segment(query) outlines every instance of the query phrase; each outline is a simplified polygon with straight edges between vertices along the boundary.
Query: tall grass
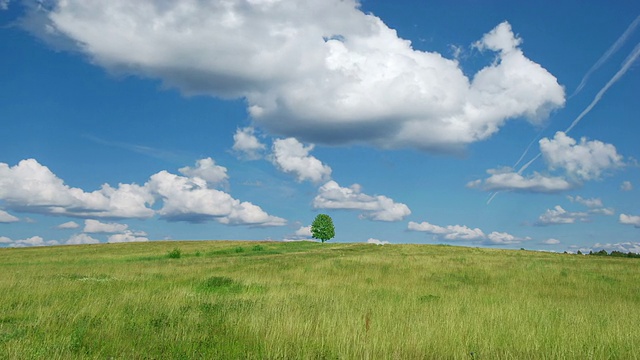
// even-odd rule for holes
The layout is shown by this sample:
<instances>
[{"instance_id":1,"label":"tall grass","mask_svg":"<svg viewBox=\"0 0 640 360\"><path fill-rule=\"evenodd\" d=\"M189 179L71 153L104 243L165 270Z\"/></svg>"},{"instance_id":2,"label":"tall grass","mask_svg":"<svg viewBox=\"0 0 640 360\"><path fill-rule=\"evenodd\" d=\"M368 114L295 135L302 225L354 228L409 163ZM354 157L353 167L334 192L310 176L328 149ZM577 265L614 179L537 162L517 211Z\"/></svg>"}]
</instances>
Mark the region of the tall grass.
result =
<instances>
[{"instance_id":1,"label":"tall grass","mask_svg":"<svg viewBox=\"0 0 640 360\"><path fill-rule=\"evenodd\" d=\"M0 358L17 359L159 359L166 358L287 359L509 359L635 359L640 357L640 261L636 259L591 257L572 255L441 246L295 243L214 241L210 242L161 242L0 250ZM180 257L169 256L179 248Z\"/></svg>"}]
</instances>

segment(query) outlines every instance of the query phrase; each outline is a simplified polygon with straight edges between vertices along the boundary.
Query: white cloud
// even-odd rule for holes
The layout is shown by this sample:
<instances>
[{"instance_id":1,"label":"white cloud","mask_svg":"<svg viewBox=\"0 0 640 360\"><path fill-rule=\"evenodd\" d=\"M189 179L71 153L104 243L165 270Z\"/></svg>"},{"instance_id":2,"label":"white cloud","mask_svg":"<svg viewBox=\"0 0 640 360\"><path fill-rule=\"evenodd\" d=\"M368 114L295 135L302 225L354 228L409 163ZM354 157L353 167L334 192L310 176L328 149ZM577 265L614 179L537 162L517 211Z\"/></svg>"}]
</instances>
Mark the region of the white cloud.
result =
<instances>
[{"instance_id":1,"label":"white cloud","mask_svg":"<svg viewBox=\"0 0 640 360\"><path fill-rule=\"evenodd\" d=\"M493 232L487 235L480 228L470 228L464 225L450 225L443 227L426 222L417 223L412 221L408 223L408 229L414 231L425 232L447 240L462 240L474 242L479 242L486 245L504 245L517 244L531 239L529 238L520 238L504 232Z\"/></svg>"},{"instance_id":2,"label":"white cloud","mask_svg":"<svg viewBox=\"0 0 640 360\"><path fill-rule=\"evenodd\" d=\"M45 241L42 237L38 236L34 236L29 238L17 240L12 240L6 237L2 238L2 242L8 243L10 247L23 247L42 246L46 246L59 245L59 241L53 240Z\"/></svg>"},{"instance_id":3,"label":"white cloud","mask_svg":"<svg viewBox=\"0 0 640 360\"><path fill-rule=\"evenodd\" d=\"M602 215L609 216L615 215L615 210L612 208L594 208L596 209L591 209L590 208L589 213Z\"/></svg>"},{"instance_id":4,"label":"white cloud","mask_svg":"<svg viewBox=\"0 0 640 360\"><path fill-rule=\"evenodd\" d=\"M118 234L114 234L109 236L107 242L110 243L136 242L146 242L150 240L144 236L138 236L134 233L130 231L125 231L124 233Z\"/></svg>"},{"instance_id":5,"label":"white cloud","mask_svg":"<svg viewBox=\"0 0 640 360\"><path fill-rule=\"evenodd\" d=\"M9 238L4 236L0 236L0 244L9 244L13 242L13 240Z\"/></svg>"},{"instance_id":6,"label":"white cloud","mask_svg":"<svg viewBox=\"0 0 640 360\"><path fill-rule=\"evenodd\" d=\"M603 249L608 252L615 251L626 253L632 252L637 254L640 253L640 242L626 242L622 243L607 243L603 244L599 243L594 244L593 249L586 249L586 253L590 250L595 251Z\"/></svg>"},{"instance_id":7,"label":"white cloud","mask_svg":"<svg viewBox=\"0 0 640 360\"><path fill-rule=\"evenodd\" d=\"M378 221L399 221L412 213L406 204L394 202L392 199L382 195L373 196L362 193L360 185L354 184L348 188L342 187L336 182L332 180L326 183L319 188L318 193L313 202L314 207L320 209L334 209L357 210L366 211L360 217Z\"/></svg>"},{"instance_id":8,"label":"white cloud","mask_svg":"<svg viewBox=\"0 0 640 360\"><path fill-rule=\"evenodd\" d=\"M124 224L114 223L103 223L99 221L91 219L87 219L85 222L84 233L121 233L128 229L128 225Z\"/></svg>"},{"instance_id":9,"label":"white cloud","mask_svg":"<svg viewBox=\"0 0 640 360\"><path fill-rule=\"evenodd\" d=\"M312 237L311 228L311 226L303 226L296 230L295 234L296 236L307 237Z\"/></svg>"},{"instance_id":10,"label":"white cloud","mask_svg":"<svg viewBox=\"0 0 640 360\"><path fill-rule=\"evenodd\" d=\"M629 191L633 190L633 186L631 182L629 181L624 181L621 185L620 189L623 191Z\"/></svg>"},{"instance_id":11,"label":"white cloud","mask_svg":"<svg viewBox=\"0 0 640 360\"><path fill-rule=\"evenodd\" d=\"M46 167L41 165L34 159L21 160L17 165L10 167L4 163L0 163L0 200L4 200L7 207L37 213L78 217L142 218L150 218L155 212L146 206L153 203L153 197L142 187L135 184L120 184L116 189L105 183L99 191L85 192L78 188L69 187Z\"/></svg>"},{"instance_id":12,"label":"white cloud","mask_svg":"<svg viewBox=\"0 0 640 360\"><path fill-rule=\"evenodd\" d=\"M490 177L469 182L466 187L480 189L486 191L510 191L540 193L551 193L565 191L579 186L582 181L599 179L607 171L624 166L623 157L617 153L614 146L595 140L590 142L583 137L578 144L574 139L559 131L553 139L544 138L539 141L540 151L551 171L556 170L563 170L571 181L563 177L543 175L537 172L525 177L520 173L530 165L525 165L520 171L516 172L511 168L507 167L488 170Z\"/></svg>"},{"instance_id":13,"label":"white cloud","mask_svg":"<svg viewBox=\"0 0 640 360\"><path fill-rule=\"evenodd\" d=\"M228 194L220 190L208 188L205 180L198 178L191 178L175 175L166 171L162 171L153 175L146 185L152 193L160 197L164 203L158 213L161 217L173 221L179 221L200 222L210 220L216 220L221 223L228 224L267 226L277 226L286 224L286 220L269 215L259 207L248 202L241 202L233 198Z\"/></svg>"},{"instance_id":14,"label":"white cloud","mask_svg":"<svg viewBox=\"0 0 640 360\"><path fill-rule=\"evenodd\" d=\"M157 213L163 218L170 220L203 221L213 219L225 224L239 224L262 226L283 225L287 220L269 215L259 207L248 202L241 202L222 191L209 188L207 181L223 181L226 177L226 169L215 165L212 159L208 158L196 162L196 168L183 168L179 170L196 177L184 177L162 171L152 176L144 186L133 184L119 184L117 189L105 183L100 190L88 193L78 188L69 187L46 167L41 165L34 159L23 160L17 165L12 167L0 162L0 199L10 208L51 215L60 215L84 218L150 218L157 212L146 206L155 204L156 198L163 201L162 207Z\"/></svg>"},{"instance_id":15,"label":"white cloud","mask_svg":"<svg viewBox=\"0 0 640 360\"><path fill-rule=\"evenodd\" d=\"M215 161L209 157L204 159L196 160L196 168L186 167L180 168L179 172L188 177L197 177L206 181L209 185L214 186L228 180L227 170L224 166L215 165Z\"/></svg>"},{"instance_id":16,"label":"white cloud","mask_svg":"<svg viewBox=\"0 0 640 360\"><path fill-rule=\"evenodd\" d=\"M389 242L388 241L384 241L377 239L373 238L369 238L367 241L368 244L383 245L389 244Z\"/></svg>"},{"instance_id":17,"label":"white cloud","mask_svg":"<svg viewBox=\"0 0 640 360\"><path fill-rule=\"evenodd\" d=\"M65 243L65 244L70 245L91 244L97 244L101 242L99 240L94 238L89 235L81 233L82 234L76 234L70 237Z\"/></svg>"},{"instance_id":18,"label":"white cloud","mask_svg":"<svg viewBox=\"0 0 640 360\"><path fill-rule=\"evenodd\" d=\"M451 225L443 227L426 222L418 223L411 221L408 225L409 230L425 232L443 237L448 240L481 240L487 238L483 231L478 228L472 229L466 226L456 225Z\"/></svg>"},{"instance_id":19,"label":"white cloud","mask_svg":"<svg viewBox=\"0 0 640 360\"><path fill-rule=\"evenodd\" d=\"M610 208L605 208L600 198L583 198L580 196L572 197L574 196L567 196L567 199L574 203L578 203L583 205L589 208L588 212L591 214L597 214L601 215L610 216L614 215L615 213L614 209Z\"/></svg>"},{"instance_id":20,"label":"white cloud","mask_svg":"<svg viewBox=\"0 0 640 360\"><path fill-rule=\"evenodd\" d=\"M553 139L544 138L539 141L541 153L551 169L564 169L568 175L574 178L585 180L599 179L604 171L624 166L623 157L617 153L613 145L604 143L596 140L590 141L583 137L578 144L575 139L568 136L563 132L559 131L555 135Z\"/></svg>"},{"instance_id":21,"label":"white cloud","mask_svg":"<svg viewBox=\"0 0 640 360\"><path fill-rule=\"evenodd\" d=\"M554 239L555 238L550 238L540 242L544 245L557 245L561 243L560 240Z\"/></svg>"},{"instance_id":22,"label":"white cloud","mask_svg":"<svg viewBox=\"0 0 640 360\"><path fill-rule=\"evenodd\" d=\"M278 139L273 142L273 152L272 161L276 164L278 168L287 173L293 173L296 177L297 181L301 182L305 180L316 182L324 181L330 179L332 170L329 166L324 164L320 160L308 154L314 147L314 145L305 146L294 138L289 138L285 139Z\"/></svg>"},{"instance_id":23,"label":"white cloud","mask_svg":"<svg viewBox=\"0 0 640 360\"><path fill-rule=\"evenodd\" d=\"M10 0L0 0L0 10L8 10L8 5L9 7Z\"/></svg>"},{"instance_id":24,"label":"white cloud","mask_svg":"<svg viewBox=\"0 0 640 360\"><path fill-rule=\"evenodd\" d=\"M240 154L244 157L249 160L254 160L262 158L262 153L266 148L266 146L260 142L254 134L256 130L252 127L246 127L237 130L233 137L234 139L234 144L232 148L234 151Z\"/></svg>"},{"instance_id":25,"label":"white cloud","mask_svg":"<svg viewBox=\"0 0 640 360\"><path fill-rule=\"evenodd\" d=\"M70 222L66 222L55 227L58 229L75 229L80 227L81 226L77 223L73 221L68 221Z\"/></svg>"},{"instance_id":26,"label":"white cloud","mask_svg":"<svg viewBox=\"0 0 640 360\"><path fill-rule=\"evenodd\" d=\"M0 211L0 223L7 223L16 222L20 220L20 219L12 215L5 211L1 210Z\"/></svg>"},{"instance_id":27,"label":"white cloud","mask_svg":"<svg viewBox=\"0 0 640 360\"><path fill-rule=\"evenodd\" d=\"M299 226L301 227L297 230L296 230L294 234L287 235L283 240L284 241L297 241L310 240L312 239L311 226Z\"/></svg>"},{"instance_id":28,"label":"white cloud","mask_svg":"<svg viewBox=\"0 0 640 360\"><path fill-rule=\"evenodd\" d=\"M583 212L569 212L564 209L559 205L555 205L554 209L547 209L544 214L540 215L535 225L539 225L543 226L545 225L564 224L572 224L579 220L580 221L584 221L588 218L588 214Z\"/></svg>"},{"instance_id":29,"label":"white cloud","mask_svg":"<svg viewBox=\"0 0 640 360\"><path fill-rule=\"evenodd\" d=\"M630 215L624 214L620 214L619 217L619 221L621 224L632 225L638 228L640 228L640 216Z\"/></svg>"},{"instance_id":30,"label":"white cloud","mask_svg":"<svg viewBox=\"0 0 640 360\"><path fill-rule=\"evenodd\" d=\"M506 22L503 22L491 31L483 36L482 40L478 41L472 46L480 50L488 49L494 51L499 51L503 53L509 53L517 50L518 46L522 43L522 40L513 34L510 24Z\"/></svg>"},{"instance_id":31,"label":"white cloud","mask_svg":"<svg viewBox=\"0 0 640 360\"><path fill-rule=\"evenodd\" d=\"M525 241L532 240L529 238L520 238L504 232L496 232L494 231L488 235L486 240L482 242L487 245L504 245L517 244Z\"/></svg>"},{"instance_id":32,"label":"white cloud","mask_svg":"<svg viewBox=\"0 0 640 360\"><path fill-rule=\"evenodd\" d=\"M291 3L286 1L235 2L203 1L155 2L151 0L91 2L79 0L59 1L49 12L33 9L29 23L33 32L52 42L72 44L95 63L109 70L162 79L166 85L176 87L189 94L206 94L227 98L244 98L254 122L276 133L316 143L340 143L363 142L384 147L411 147L440 151L456 148L491 137L508 119L523 118L538 124L551 110L565 105L564 91L555 77L538 64L527 58L519 47L521 40L514 35L508 22L501 23L474 45L478 48L497 52L497 60L471 77L465 76L458 61L445 58L439 53L414 50L410 42L400 37L375 15L362 13L356 0L332 0Z\"/></svg>"},{"instance_id":33,"label":"white cloud","mask_svg":"<svg viewBox=\"0 0 640 360\"><path fill-rule=\"evenodd\" d=\"M591 198L587 199L580 196L572 197L574 196L567 196L567 200L568 198L573 204L573 202L581 204L589 208L599 208L603 207L603 204L600 198Z\"/></svg>"},{"instance_id":34,"label":"white cloud","mask_svg":"<svg viewBox=\"0 0 640 360\"><path fill-rule=\"evenodd\" d=\"M485 191L510 191L532 193L552 193L564 191L572 189L575 185L560 177L545 176L535 172L532 176L525 177L520 174L515 172L510 168L503 168L501 169L491 169L486 172L491 175L483 180L479 179L468 183L466 187L473 188L478 188Z\"/></svg>"}]
</instances>

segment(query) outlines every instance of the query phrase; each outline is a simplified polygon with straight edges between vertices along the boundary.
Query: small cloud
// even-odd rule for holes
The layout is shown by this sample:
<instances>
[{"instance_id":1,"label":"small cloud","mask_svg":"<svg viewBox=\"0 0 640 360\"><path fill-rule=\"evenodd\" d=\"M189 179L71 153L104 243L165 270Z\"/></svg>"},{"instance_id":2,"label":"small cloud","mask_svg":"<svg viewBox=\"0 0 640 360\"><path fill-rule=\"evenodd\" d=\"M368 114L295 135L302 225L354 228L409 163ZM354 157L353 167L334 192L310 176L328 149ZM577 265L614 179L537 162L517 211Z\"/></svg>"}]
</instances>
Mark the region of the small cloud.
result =
<instances>
[{"instance_id":1,"label":"small cloud","mask_svg":"<svg viewBox=\"0 0 640 360\"><path fill-rule=\"evenodd\" d=\"M505 232L493 232L487 235L480 228L470 228L465 225L450 225L443 227L426 222L418 223L411 221L408 225L409 230L429 233L441 238L448 240L463 240L481 243L485 245L508 245L522 243L520 242L531 240L529 237L523 238L517 237Z\"/></svg>"},{"instance_id":2,"label":"small cloud","mask_svg":"<svg viewBox=\"0 0 640 360\"><path fill-rule=\"evenodd\" d=\"M568 136L564 132L560 131L555 134L553 139L544 138L539 141L540 150L545 160L551 169L564 169L567 175L575 179L586 180L590 180L599 179L604 172L624 166L623 157L617 153L615 146L596 140L590 141L583 137L579 142Z\"/></svg>"},{"instance_id":3,"label":"small cloud","mask_svg":"<svg viewBox=\"0 0 640 360\"><path fill-rule=\"evenodd\" d=\"M294 138L289 138L285 139L278 139L273 142L273 150L272 161L279 169L286 173L290 173L295 175L298 182L309 180L316 183L322 181L330 179L332 170L329 166L324 164L320 160L308 154L313 150L314 145L305 146Z\"/></svg>"},{"instance_id":4,"label":"small cloud","mask_svg":"<svg viewBox=\"0 0 640 360\"><path fill-rule=\"evenodd\" d=\"M145 186L156 196L162 200L163 205L157 212L161 218L171 221L184 221L196 223L215 220L223 224L234 225L265 226L281 226L286 224L286 220L268 214L258 206L248 202L242 202L232 197L228 193L209 187L206 181L198 177L193 178L176 175L163 170L152 176Z\"/></svg>"},{"instance_id":5,"label":"small cloud","mask_svg":"<svg viewBox=\"0 0 640 360\"><path fill-rule=\"evenodd\" d=\"M308 237L312 237L311 226L302 226L304 227L300 227L295 233L296 236Z\"/></svg>"},{"instance_id":6,"label":"small cloud","mask_svg":"<svg viewBox=\"0 0 640 360\"><path fill-rule=\"evenodd\" d=\"M9 7L10 0L0 0L0 10L8 10L8 5Z\"/></svg>"},{"instance_id":7,"label":"small cloud","mask_svg":"<svg viewBox=\"0 0 640 360\"><path fill-rule=\"evenodd\" d=\"M310 240L312 239L311 226L302 226L297 230L296 230L294 234L290 235L289 235L282 241L299 241Z\"/></svg>"},{"instance_id":8,"label":"small cloud","mask_svg":"<svg viewBox=\"0 0 640 360\"><path fill-rule=\"evenodd\" d=\"M623 253L627 253L632 252L637 254L640 253L640 242L624 242L622 243L604 243L606 244L598 243L594 244L591 249L584 249L586 250L581 252L583 252L604 250L608 252L614 251L618 251Z\"/></svg>"},{"instance_id":9,"label":"small cloud","mask_svg":"<svg viewBox=\"0 0 640 360\"><path fill-rule=\"evenodd\" d=\"M34 236L29 238L17 240L12 240L6 237L0 237L1 243L9 244L10 247L25 247L42 246L46 246L59 245L59 241L53 240L45 241L42 237L38 236Z\"/></svg>"},{"instance_id":10,"label":"small cloud","mask_svg":"<svg viewBox=\"0 0 640 360\"><path fill-rule=\"evenodd\" d=\"M215 164L215 161L209 157L204 159L196 160L196 168L186 167L180 168L179 172L188 177L197 177L206 181L210 185L215 185L228 181L227 168Z\"/></svg>"},{"instance_id":11,"label":"small cloud","mask_svg":"<svg viewBox=\"0 0 640 360\"><path fill-rule=\"evenodd\" d=\"M480 179L469 182L466 186L469 188L476 188L485 191L510 191L528 193L555 193L573 189L576 185L569 182L561 177L546 176L536 172L532 175L527 177L523 176L512 169L507 167L499 169L490 169L486 172L491 175L484 180Z\"/></svg>"},{"instance_id":12,"label":"small cloud","mask_svg":"<svg viewBox=\"0 0 640 360\"><path fill-rule=\"evenodd\" d=\"M70 237L65 243L65 244L70 245L91 244L95 244L100 243L100 241L86 234L82 233L81 234L77 234Z\"/></svg>"},{"instance_id":13,"label":"small cloud","mask_svg":"<svg viewBox=\"0 0 640 360\"><path fill-rule=\"evenodd\" d=\"M103 223L99 221L91 219L87 219L85 222L84 233L120 233L125 231L128 229L128 225L124 224L114 223Z\"/></svg>"},{"instance_id":14,"label":"small cloud","mask_svg":"<svg viewBox=\"0 0 640 360\"><path fill-rule=\"evenodd\" d=\"M591 198L587 199L580 196L572 197L574 196L567 196L567 200L568 199L573 203L577 203L581 204L590 208L599 208L603 207L603 204L600 198Z\"/></svg>"},{"instance_id":15,"label":"small cloud","mask_svg":"<svg viewBox=\"0 0 640 360\"><path fill-rule=\"evenodd\" d=\"M418 223L411 221L408 225L409 230L424 232L443 237L448 240L481 240L487 238L483 231L478 228L472 229L464 225L450 225L443 227L426 222Z\"/></svg>"},{"instance_id":16,"label":"small cloud","mask_svg":"<svg viewBox=\"0 0 640 360\"><path fill-rule=\"evenodd\" d=\"M454 59L459 60L464 51L462 46L450 44L449 47L449 49Z\"/></svg>"},{"instance_id":17,"label":"small cloud","mask_svg":"<svg viewBox=\"0 0 640 360\"><path fill-rule=\"evenodd\" d=\"M558 240L554 238L550 238L541 242L541 244L546 245L557 245L561 243L560 240Z\"/></svg>"},{"instance_id":18,"label":"small cloud","mask_svg":"<svg viewBox=\"0 0 640 360\"><path fill-rule=\"evenodd\" d=\"M629 181L624 181L621 185L620 187L621 191L629 191L633 190L633 186L631 182Z\"/></svg>"},{"instance_id":19,"label":"small cloud","mask_svg":"<svg viewBox=\"0 0 640 360\"><path fill-rule=\"evenodd\" d=\"M0 211L0 223L7 223L18 222L20 219L12 215L5 211L1 210Z\"/></svg>"},{"instance_id":20,"label":"small cloud","mask_svg":"<svg viewBox=\"0 0 640 360\"><path fill-rule=\"evenodd\" d=\"M256 160L262 158L262 154L267 147L259 141L255 134L255 129L252 127L245 127L247 128L238 129L234 135L234 143L232 150L247 160Z\"/></svg>"},{"instance_id":21,"label":"small cloud","mask_svg":"<svg viewBox=\"0 0 640 360\"><path fill-rule=\"evenodd\" d=\"M615 215L615 210L612 208L599 208L595 209L591 209L590 208L589 213L593 214L597 214L609 216Z\"/></svg>"},{"instance_id":22,"label":"small cloud","mask_svg":"<svg viewBox=\"0 0 640 360\"><path fill-rule=\"evenodd\" d=\"M378 239L370 238L367 241L368 244L382 245L391 244L387 241L383 241Z\"/></svg>"},{"instance_id":23,"label":"small cloud","mask_svg":"<svg viewBox=\"0 0 640 360\"><path fill-rule=\"evenodd\" d=\"M399 221L411 214L409 207L402 203L397 203L392 199L382 195L373 196L362 193L360 184L353 184L350 188L342 187L336 182L332 180L319 187L318 194L314 199L313 206L318 209L333 209L356 210L365 211L360 217L376 221L389 221L387 222Z\"/></svg>"},{"instance_id":24,"label":"small cloud","mask_svg":"<svg viewBox=\"0 0 640 360\"><path fill-rule=\"evenodd\" d=\"M524 241L532 240L529 238L520 238L504 232L493 232L487 235L487 239L482 242L483 244L488 245L505 245L518 244Z\"/></svg>"},{"instance_id":25,"label":"small cloud","mask_svg":"<svg viewBox=\"0 0 640 360\"><path fill-rule=\"evenodd\" d=\"M544 214L540 215L535 225L542 226L550 225L567 224L572 224L579 220L580 221L586 221L588 217L588 214L583 212L569 212L564 209L559 205L555 205L554 209L547 209Z\"/></svg>"},{"instance_id":26,"label":"small cloud","mask_svg":"<svg viewBox=\"0 0 640 360\"><path fill-rule=\"evenodd\" d=\"M120 234L115 234L108 237L108 243L113 243L134 242L146 242L150 240L146 237L144 236L136 236L135 232L129 231L125 231L124 233Z\"/></svg>"},{"instance_id":27,"label":"small cloud","mask_svg":"<svg viewBox=\"0 0 640 360\"><path fill-rule=\"evenodd\" d=\"M77 223L73 221L68 221L70 222L66 222L55 227L58 229L75 229L80 227L81 226Z\"/></svg>"},{"instance_id":28,"label":"small cloud","mask_svg":"<svg viewBox=\"0 0 640 360\"><path fill-rule=\"evenodd\" d=\"M635 226L636 228L640 228L640 216L629 215L625 214L620 214L619 217L619 222L622 224Z\"/></svg>"}]
</instances>

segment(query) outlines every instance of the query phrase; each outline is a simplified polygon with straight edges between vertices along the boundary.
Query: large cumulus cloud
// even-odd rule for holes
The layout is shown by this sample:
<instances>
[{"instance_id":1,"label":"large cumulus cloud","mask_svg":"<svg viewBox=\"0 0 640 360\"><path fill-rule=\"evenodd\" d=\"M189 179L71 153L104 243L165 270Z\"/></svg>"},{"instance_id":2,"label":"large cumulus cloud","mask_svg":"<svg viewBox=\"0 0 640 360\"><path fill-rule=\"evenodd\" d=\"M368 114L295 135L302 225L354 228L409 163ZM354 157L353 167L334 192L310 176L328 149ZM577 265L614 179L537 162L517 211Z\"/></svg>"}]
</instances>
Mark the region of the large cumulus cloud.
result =
<instances>
[{"instance_id":1,"label":"large cumulus cloud","mask_svg":"<svg viewBox=\"0 0 640 360\"><path fill-rule=\"evenodd\" d=\"M290 1L242 0L231 1L191 0L171 2L156 0L120 0L87 2L79 0L51 1L50 7L33 7L24 23L34 32L53 43L77 50L88 56L93 63L115 72L161 79L167 86L176 87L188 94L205 94L226 98L246 98L249 113L256 124L274 133L317 143L341 143L360 142L382 147L412 147L435 151L448 151L490 137L510 118L524 118L535 123L542 121L550 111L564 105L564 90L551 73L525 56L520 47L521 40L513 32L509 23L504 22L483 36L474 47L495 53L495 61L470 77L466 76L457 60L448 59L437 53L414 50L410 41L401 38L378 17L362 12L355 0Z\"/></svg>"}]
</instances>

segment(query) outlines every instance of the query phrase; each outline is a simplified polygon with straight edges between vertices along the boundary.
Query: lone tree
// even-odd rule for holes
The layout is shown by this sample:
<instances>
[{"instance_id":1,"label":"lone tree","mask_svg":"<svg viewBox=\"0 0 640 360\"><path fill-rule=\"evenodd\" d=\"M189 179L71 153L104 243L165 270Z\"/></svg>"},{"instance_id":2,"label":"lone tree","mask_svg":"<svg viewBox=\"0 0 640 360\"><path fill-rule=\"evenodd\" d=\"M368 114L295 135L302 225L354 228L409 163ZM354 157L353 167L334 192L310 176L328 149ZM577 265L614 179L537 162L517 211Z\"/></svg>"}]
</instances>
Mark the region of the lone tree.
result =
<instances>
[{"instance_id":1,"label":"lone tree","mask_svg":"<svg viewBox=\"0 0 640 360\"><path fill-rule=\"evenodd\" d=\"M335 236L335 230L332 219L329 215L323 214L318 214L314 220L311 226L312 237L316 239L320 239L323 243L328 240L329 240Z\"/></svg>"}]
</instances>

